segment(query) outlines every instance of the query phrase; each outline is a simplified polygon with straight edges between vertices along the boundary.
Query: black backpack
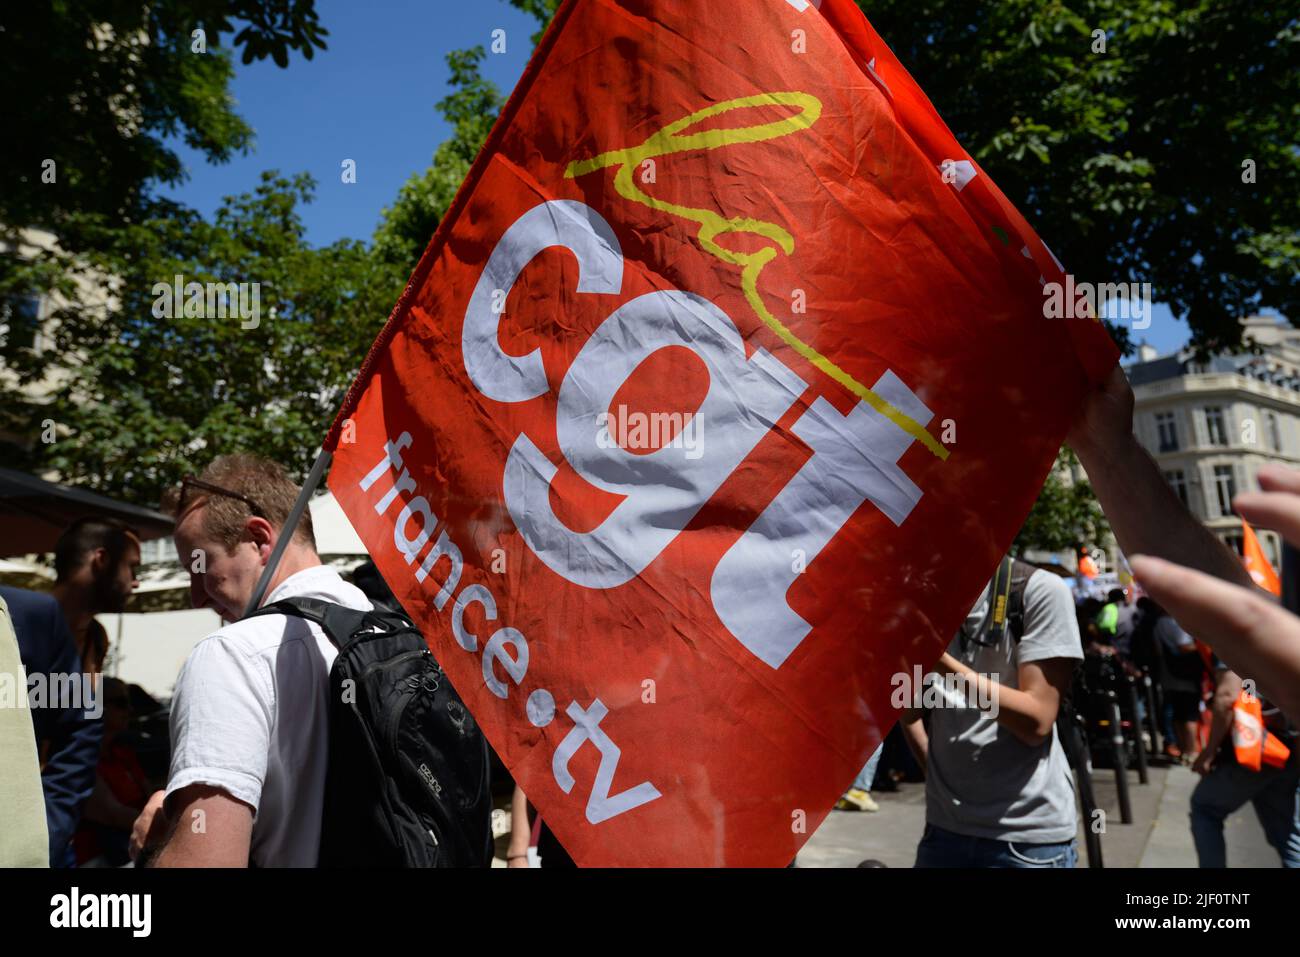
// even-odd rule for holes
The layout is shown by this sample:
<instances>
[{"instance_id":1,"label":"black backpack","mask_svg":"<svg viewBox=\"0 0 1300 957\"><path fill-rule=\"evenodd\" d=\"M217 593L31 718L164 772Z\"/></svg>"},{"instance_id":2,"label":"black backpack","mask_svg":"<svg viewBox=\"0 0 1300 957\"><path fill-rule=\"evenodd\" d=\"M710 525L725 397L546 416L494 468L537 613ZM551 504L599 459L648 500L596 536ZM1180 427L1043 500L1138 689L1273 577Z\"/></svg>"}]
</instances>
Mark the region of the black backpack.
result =
<instances>
[{"instance_id":1,"label":"black backpack","mask_svg":"<svg viewBox=\"0 0 1300 957\"><path fill-rule=\"evenodd\" d=\"M319 858L321 867L445 867L490 866L493 851L487 741L431 653L422 635L406 615L383 606L365 612L317 599L292 598L259 609L254 615L280 614L302 618L319 625L339 651L330 673L328 766Z\"/></svg>"}]
</instances>

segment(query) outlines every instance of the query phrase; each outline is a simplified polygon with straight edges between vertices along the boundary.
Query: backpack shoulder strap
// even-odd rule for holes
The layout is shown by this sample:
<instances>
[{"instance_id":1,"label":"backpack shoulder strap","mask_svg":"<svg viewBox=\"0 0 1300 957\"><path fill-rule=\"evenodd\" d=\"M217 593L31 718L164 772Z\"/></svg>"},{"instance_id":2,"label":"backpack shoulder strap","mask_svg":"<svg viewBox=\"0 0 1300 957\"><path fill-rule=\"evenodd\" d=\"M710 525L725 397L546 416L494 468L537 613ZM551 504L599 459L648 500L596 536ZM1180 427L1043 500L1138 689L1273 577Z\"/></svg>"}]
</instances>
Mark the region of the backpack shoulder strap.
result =
<instances>
[{"instance_id":1,"label":"backpack shoulder strap","mask_svg":"<svg viewBox=\"0 0 1300 957\"><path fill-rule=\"evenodd\" d=\"M1000 561L991 584L989 610L977 634L982 635L981 643L997 645L1008 632L1017 644L1024 634L1025 592L1029 579L1038 569L1034 566L1007 556ZM965 643L968 638L964 625L959 633Z\"/></svg>"},{"instance_id":2,"label":"backpack shoulder strap","mask_svg":"<svg viewBox=\"0 0 1300 957\"><path fill-rule=\"evenodd\" d=\"M1005 556L998 564L990 587L989 598L989 610L982 626L986 642L993 645L997 645L1009 628L1010 599L1012 559Z\"/></svg>"},{"instance_id":3,"label":"backpack shoulder strap","mask_svg":"<svg viewBox=\"0 0 1300 957\"><path fill-rule=\"evenodd\" d=\"M1028 563L1016 559L1011 561L1008 618L1008 624L1014 641L1018 642L1023 637L1025 629L1024 617L1025 609L1025 594L1029 580L1039 569Z\"/></svg>"},{"instance_id":4,"label":"backpack shoulder strap","mask_svg":"<svg viewBox=\"0 0 1300 957\"><path fill-rule=\"evenodd\" d=\"M277 614L305 619L319 625L331 642L339 648L358 632L367 618L371 613L319 599L302 597L284 599L258 609L245 618Z\"/></svg>"}]
</instances>

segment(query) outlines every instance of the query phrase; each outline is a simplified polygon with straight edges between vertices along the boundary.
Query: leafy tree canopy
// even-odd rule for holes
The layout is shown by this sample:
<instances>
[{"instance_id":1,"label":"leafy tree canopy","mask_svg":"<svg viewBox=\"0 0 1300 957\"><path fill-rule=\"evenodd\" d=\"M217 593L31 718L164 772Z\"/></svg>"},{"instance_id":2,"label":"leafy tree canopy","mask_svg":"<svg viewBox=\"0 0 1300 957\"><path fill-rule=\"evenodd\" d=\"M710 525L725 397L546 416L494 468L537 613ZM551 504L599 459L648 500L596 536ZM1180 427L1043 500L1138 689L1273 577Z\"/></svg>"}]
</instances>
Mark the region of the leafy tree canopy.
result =
<instances>
[{"instance_id":1,"label":"leafy tree canopy","mask_svg":"<svg viewBox=\"0 0 1300 957\"><path fill-rule=\"evenodd\" d=\"M1046 480L1030 513L1013 543L1012 552L1019 555L1028 550L1055 552L1074 549L1081 545L1100 545L1109 538L1109 526L1089 484L1079 476L1078 459L1068 447L1061 450L1055 467Z\"/></svg>"},{"instance_id":2,"label":"leafy tree canopy","mask_svg":"<svg viewBox=\"0 0 1300 957\"><path fill-rule=\"evenodd\" d=\"M139 213L152 183L177 183L184 178L183 164L165 140L175 136L216 163L250 147L253 132L237 113L229 89L232 53L241 50L243 63L270 57L283 68L294 49L310 60L327 35L310 0L160 0L135 4L101 0L4 3L0 18L0 74L3 78L6 148L0 152L0 175L7 186L0 193L0 223L8 229L38 225L55 232L66 250L81 248L86 221L110 227ZM44 161L54 160L55 182L46 182Z\"/></svg>"},{"instance_id":3,"label":"leafy tree canopy","mask_svg":"<svg viewBox=\"0 0 1300 957\"><path fill-rule=\"evenodd\" d=\"M995 3L942 0L858 0L874 26L933 101L955 135L1015 203L1080 282L1151 282L1153 298L1189 322L1197 345L1209 348L1238 344L1238 319L1267 306L1300 320L1300 2L1285 0L1264 4L1243 0L1007 0Z\"/></svg>"}]
</instances>

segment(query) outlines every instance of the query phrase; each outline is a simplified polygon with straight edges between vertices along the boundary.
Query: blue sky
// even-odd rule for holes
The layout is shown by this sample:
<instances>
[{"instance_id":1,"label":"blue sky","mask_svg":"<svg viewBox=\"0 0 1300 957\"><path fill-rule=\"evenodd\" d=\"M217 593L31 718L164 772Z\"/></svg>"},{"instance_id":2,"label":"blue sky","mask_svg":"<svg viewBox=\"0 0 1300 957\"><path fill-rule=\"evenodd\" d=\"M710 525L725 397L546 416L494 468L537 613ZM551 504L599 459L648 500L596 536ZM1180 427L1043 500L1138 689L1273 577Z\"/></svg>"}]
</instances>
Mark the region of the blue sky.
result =
<instances>
[{"instance_id":1,"label":"blue sky","mask_svg":"<svg viewBox=\"0 0 1300 957\"><path fill-rule=\"evenodd\" d=\"M175 143L191 178L176 188L160 191L210 216L224 197L253 189L263 169L311 173L318 182L316 201L301 211L310 243L323 246L341 238L369 239L384 206L391 204L404 180L428 167L435 148L450 132L433 105L448 92L445 53L480 44L490 51L493 30L505 29L505 53L487 55L483 71L505 94L512 90L526 64L537 22L502 0L386 0L364 3L341 0L316 0L320 20L329 33L327 47L308 62L296 53L285 70L268 60L245 66L237 63L232 89L239 112L256 132L255 150L224 165L210 165L201 154ZM357 183L342 184L340 174L344 158L357 161Z\"/></svg>"},{"instance_id":2,"label":"blue sky","mask_svg":"<svg viewBox=\"0 0 1300 957\"><path fill-rule=\"evenodd\" d=\"M1186 322L1174 316L1167 306L1158 303L1153 306L1149 328L1142 330L1130 327L1130 338L1135 345L1144 342L1156 348L1161 355L1176 351L1186 344L1190 337L1190 329Z\"/></svg>"},{"instance_id":3,"label":"blue sky","mask_svg":"<svg viewBox=\"0 0 1300 957\"><path fill-rule=\"evenodd\" d=\"M505 30L505 52L487 54L483 73L508 95L525 68L537 23L504 0L386 0L364 3L340 0L316 0L321 23L330 31L326 49L308 62L296 54L285 70L268 61L237 67L232 89L240 113L256 132L254 151L214 167L200 154L174 143L191 177L180 186L161 191L211 217L224 196L252 190L263 170L276 168L285 173L310 172L318 182L316 201L301 210L310 243L324 246L340 238L369 239L384 206L392 202L403 182L413 173L424 170L449 131L433 105L448 92L445 53L481 44L490 52L494 30ZM1188 339L1188 327L1162 306L1156 306L1149 329L1133 332L1134 341L1146 340L1163 354L1179 348ZM356 160L357 183L341 183L341 162Z\"/></svg>"}]
</instances>

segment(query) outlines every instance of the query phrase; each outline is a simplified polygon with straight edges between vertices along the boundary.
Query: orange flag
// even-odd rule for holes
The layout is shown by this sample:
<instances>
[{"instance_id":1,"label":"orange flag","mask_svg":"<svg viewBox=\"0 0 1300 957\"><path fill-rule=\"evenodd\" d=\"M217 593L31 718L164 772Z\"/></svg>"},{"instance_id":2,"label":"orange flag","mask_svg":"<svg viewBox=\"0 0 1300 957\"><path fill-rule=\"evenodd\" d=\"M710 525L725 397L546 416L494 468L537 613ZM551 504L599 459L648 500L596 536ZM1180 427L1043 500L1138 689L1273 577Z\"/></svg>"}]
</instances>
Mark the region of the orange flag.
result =
<instances>
[{"instance_id":1,"label":"orange flag","mask_svg":"<svg viewBox=\"0 0 1300 957\"><path fill-rule=\"evenodd\" d=\"M1097 564L1085 547L1080 549L1078 561L1078 569L1080 574L1086 578L1093 579L1099 574Z\"/></svg>"},{"instance_id":2,"label":"orange flag","mask_svg":"<svg viewBox=\"0 0 1300 957\"><path fill-rule=\"evenodd\" d=\"M1258 772L1264 763L1281 768L1286 762L1290 753L1288 748L1275 736L1264 728L1261 700L1243 689L1234 705L1232 734L1236 756L1240 765ZM1282 594L1280 579L1267 558L1251 525L1243 517L1243 563L1257 586L1277 596Z\"/></svg>"},{"instance_id":3,"label":"orange flag","mask_svg":"<svg viewBox=\"0 0 1300 957\"><path fill-rule=\"evenodd\" d=\"M1276 596L1280 596L1282 591L1279 577L1266 556L1256 534L1250 524L1243 517L1243 561L1247 570L1257 586L1266 590Z\"/></svg>"},{"instance_id":4,"label":"orange flag","mask_svg":"<svg viewBox=\"0 0 1300 957\"><path fill-rule=\"evenodd\" d=\"M1112 369L1118 353L1093 318L1049 318L1044 296L1066 279L1049 250L948 130L921 91L850 0L755 0L746 4L572 0L563 4L365 363L325 444L335 454L329 485L491 742L565 847L581 865L783 865L789 862L869 756L985 586L1032 504L1084 393Z\"/></svg>"},{"instance_id":5,"label":"orange flag","mask_svg":"<svg viewBox=\"0 0 1300 957\"><path fill-rule=\"evenodd\" d=\"M1262 704L1259 698L1243 690L1234 704L1232 736L1236 760L1242 767L1259 772L1264 765L1280 768L1285 766L1290 756L1290 748L1279 738L1265 728Z\"/></svg>"}]
</instances>

